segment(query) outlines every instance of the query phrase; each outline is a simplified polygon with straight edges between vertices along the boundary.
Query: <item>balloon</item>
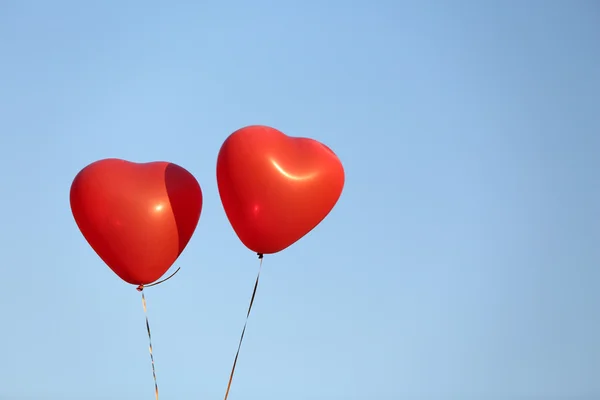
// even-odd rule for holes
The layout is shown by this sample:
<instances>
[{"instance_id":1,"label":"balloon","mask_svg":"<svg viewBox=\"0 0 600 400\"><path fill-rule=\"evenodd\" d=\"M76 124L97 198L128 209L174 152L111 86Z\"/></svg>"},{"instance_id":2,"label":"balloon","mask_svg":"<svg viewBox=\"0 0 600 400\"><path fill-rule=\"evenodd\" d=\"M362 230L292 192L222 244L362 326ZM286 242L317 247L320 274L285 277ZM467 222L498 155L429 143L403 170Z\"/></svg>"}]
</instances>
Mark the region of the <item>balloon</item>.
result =
<instances>
[{"instance_id":1,"label":"balloon","mask_svg":"<svg viewBox=\"0 0 600 400\"><path fill-rule=\"evenodd\" d=\"M86 240L104 262L125 282L136 285L146 285L159 279L172 265L183 251L194 233L200 217L203 201L201 188L192 174L178 165L167 162L136 163L118 159L104 159L90 164L80 171L74 179L70 192L71 209L76 222Z\"/></svg>"},{"instance_id":2,"label":"balloon","mask_svg":"<svg viewBox=\"0 0 600 400\"><path fill-rule=\"evenodd\" d=\"M217 180L221 201L228 219L241 242L252 251L262 254L276 253L290 246L316 227L332 210L342 193L345 178L343 166L335 153L322 143L312 139L290 137L273 128L265 126L248 126L231 134L222 145L217 159Z\"/></svg>"}]
</instances>

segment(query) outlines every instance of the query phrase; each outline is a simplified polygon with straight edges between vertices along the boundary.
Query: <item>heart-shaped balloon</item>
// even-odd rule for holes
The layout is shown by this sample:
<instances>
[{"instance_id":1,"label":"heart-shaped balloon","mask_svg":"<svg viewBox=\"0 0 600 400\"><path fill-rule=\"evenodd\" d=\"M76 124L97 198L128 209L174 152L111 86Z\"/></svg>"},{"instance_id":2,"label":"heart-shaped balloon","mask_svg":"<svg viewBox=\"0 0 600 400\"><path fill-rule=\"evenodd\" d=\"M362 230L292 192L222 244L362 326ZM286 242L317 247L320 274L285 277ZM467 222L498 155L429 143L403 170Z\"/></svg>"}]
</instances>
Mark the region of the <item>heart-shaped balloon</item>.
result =
<instances>
[{"instance_id":1,"label":"heart-shaped balloon","mask_svg":"<svg viewBox=\"0 0 600 400\"><path fill-rule=\"evenodd\" d=\"M220 149L217 162L217 177L219 193L226 214L234 230L244 245L253 251L262 254L276 253L288 247L307 234L325 218L336 204L342 192L345 178L343 166L337 156L327 146L313 139L290 137L273 128L265 126L249 126L236 131L227 138Z\"/></svg>"},{"instance_id":2,"label":"heart-shaped balloon","mask_svg":"<svg viewBox=\"0 0 600 400\"><path fill-rule=\"evenodd\" d=\"M118 159L104 159L90 164L80 171L74 179L70 192L70 203L74 218L85 239L105 263L123 280L133 285L146 285L159 279L172 265L183 251L195 231L202 209L202 192L199 184L191 173L176 164L164 162L136 163Z\"/></svg>"}]
</instances>

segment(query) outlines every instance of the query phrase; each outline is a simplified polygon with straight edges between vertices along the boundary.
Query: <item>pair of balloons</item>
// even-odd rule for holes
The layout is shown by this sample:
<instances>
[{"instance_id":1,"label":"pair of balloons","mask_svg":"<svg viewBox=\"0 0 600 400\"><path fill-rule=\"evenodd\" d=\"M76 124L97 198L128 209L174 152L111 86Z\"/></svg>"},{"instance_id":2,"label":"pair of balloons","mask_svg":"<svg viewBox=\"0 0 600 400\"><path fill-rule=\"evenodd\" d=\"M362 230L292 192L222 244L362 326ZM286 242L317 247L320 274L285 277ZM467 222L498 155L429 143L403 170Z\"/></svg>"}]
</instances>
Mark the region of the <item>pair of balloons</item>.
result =
<instances>
[{"instance_id":1,"label":"pair of balloons","mask_svg":"<svg viewBox=\"0 0 600 400\"><path fill-rule=\"evenodd\" d=\"M146 285L156 281L170 268L185 248L195 231L202 211L203 199L200 185L191 173L176 164L168 162L136 163L118 159L104 159L90 164L78 173L71 186L70 203L74 218L85 239L105 263L123 280L133 285ZM222 204L229 221L240 240L249 249L260 254L272 254L287 248L311 231L329 214L341 195L345 181L343 165L333 151L314 139L290 137L273 128L265 126L248 126L231 134L222 145L217 160L217 183Z\"/></svg>"}]
</instances>

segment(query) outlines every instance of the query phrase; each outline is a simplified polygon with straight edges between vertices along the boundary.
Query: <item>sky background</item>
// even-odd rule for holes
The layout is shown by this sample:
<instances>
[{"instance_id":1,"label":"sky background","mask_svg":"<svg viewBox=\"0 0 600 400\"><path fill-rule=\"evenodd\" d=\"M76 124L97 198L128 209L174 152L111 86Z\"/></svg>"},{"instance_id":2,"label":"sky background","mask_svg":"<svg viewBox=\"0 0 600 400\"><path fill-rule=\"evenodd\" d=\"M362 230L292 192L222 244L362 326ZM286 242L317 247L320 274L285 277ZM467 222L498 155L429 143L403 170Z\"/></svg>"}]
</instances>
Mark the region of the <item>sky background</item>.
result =
<instances>
[{"instance_id":1,"label":"sky background","mask_svg":"<svg viewBox=\"0 0 600 400\"><path fill-rule=\"evenodd\" d=\"M600 99L600 3L590 0L469 1L315 0L265 1L56 1L0 0L0 209L0 319L0 400L154 399L153 386L140 295L105 266L81 236L69 209L69 187L78 171L97 159L116 157L142 162L167 159L189 169L201 183L205 203L197 232L176 264L183 269L172 281L146 291L161 399L219 399L223 396L259 262L234 235L221 206L215 179L216 156L223 140L236 129L250 124L268 124L290 135L314 137L331 147L345 164L347 186L336 208L313 232L283 252L265 258L263 275L229 400L400 400L600 399Z\"/></svg>"}]
</instances>

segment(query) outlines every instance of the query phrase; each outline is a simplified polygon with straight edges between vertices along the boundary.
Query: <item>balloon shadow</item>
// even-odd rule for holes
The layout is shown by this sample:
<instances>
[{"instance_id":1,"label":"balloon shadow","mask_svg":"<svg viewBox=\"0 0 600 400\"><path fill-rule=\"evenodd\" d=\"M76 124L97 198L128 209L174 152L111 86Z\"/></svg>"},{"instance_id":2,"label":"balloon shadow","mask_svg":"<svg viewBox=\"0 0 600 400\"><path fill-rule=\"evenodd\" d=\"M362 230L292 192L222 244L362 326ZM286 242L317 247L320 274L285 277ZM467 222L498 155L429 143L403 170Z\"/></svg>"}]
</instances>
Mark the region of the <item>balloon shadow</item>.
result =
<instances>
[{"instance_id":1,"label":"balloon shadow","mask_svg":"<svg viewBox=\"0 0 600 400\"><path fill-rule=\"evenodd\" d=\"M168 163L165 169L165 184L172 211L174 216L178 232L179 242L179 250L178 255L180 255L193 235L198 223L201 212L203 199L201 189L199 184L193 175L185 169L173 163Z\"/></svg>"}]
</instances>

